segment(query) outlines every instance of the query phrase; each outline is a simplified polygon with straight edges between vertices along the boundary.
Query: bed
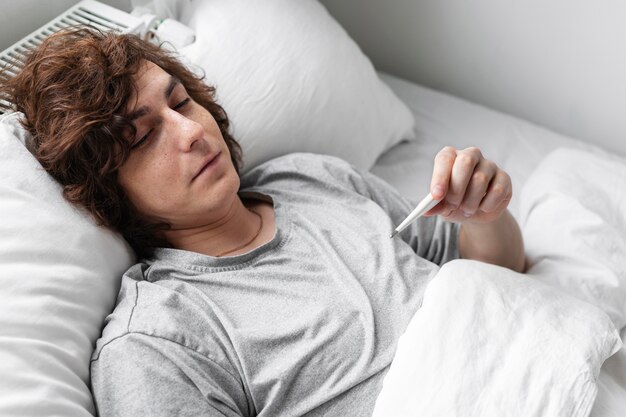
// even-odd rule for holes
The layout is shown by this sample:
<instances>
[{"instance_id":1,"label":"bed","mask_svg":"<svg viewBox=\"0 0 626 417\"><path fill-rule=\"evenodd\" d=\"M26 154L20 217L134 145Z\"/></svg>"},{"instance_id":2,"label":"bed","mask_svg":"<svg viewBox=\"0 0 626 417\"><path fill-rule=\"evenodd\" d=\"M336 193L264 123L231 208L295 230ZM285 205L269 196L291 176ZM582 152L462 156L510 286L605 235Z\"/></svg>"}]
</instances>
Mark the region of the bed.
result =
<instances>
[{"instance_id":1,"label":"bed","mask_svg":"<svg viewBox=\"0 0 626 417\"><path fill-rule=\"evenodd\" d=\"M381 77L410 108L416 120L416 140L400 143L383 154L371 170L398 188L404 195L418 197L428 183L432 166L431 157L444 143L459 147L478 146L485 154L493 157L511 175L515 190L524 190L516 193L509 208L521 224L530 260L529 274L539 280L544 279L547 271L541 268L542 256L560 256L555 253L548 255L549 249L545 246L551 244L568 245L564 240L556 239L544 244L545 233L532 232L528 216L530 200L536 197L532 188L548 176L546 164L553 163L572 168L576 167L576 157L589 163L585 170L592 179L609 181L608 193L624 189L624 179L617 179L624 174L624 159L576 139L561 135L525 121L406 81L381 72ZM597 380L598 394L590 416L622 416L626 411L626 348L622 347L604 362ZM387 404L380 414L385 415L390 408L395 411L389 415L438 415L434 410L408 406L406 414ZM622 233L625 210L623 193L617 192L614 204L608 203L621 219L614 223ZM476 410L464 415L536 415L514 411L510 408L497 408L481 413ZM563 224L561 230L578 227L584 222L585 214L579 213L568 219L564 216L559 219ZM408 396L412 394L406 390L409 374L395 380L392 391ZM416 354L418 347L410 344L425 334L423 328L416 328L413 339L404 341L410 348L406 356ZM593 196L593 191L586 190L584 181L574 181L569 185L581 188L577 198L582 201L587 191ZM623 255L615 266L621 278L618 286L623 289L625 265ZM568 286L586 284L575 281L569 282L556 279L551 283L566 291ZM608 164L604 174L593 178L593 166ZM573 410L571 414L538 414L543 415L586 415L580 410ZM615 289L613 284L598 278L597 283ZM601 225L595 222L593 234L601 234ZM568 262L565 248L560 254L564 263ZM581 267L560 265L560 271ZM621 338L626 337L626 328L621 326ZM397 403L401 400L394 395L389 398ZM573 290L574 294L584 298L581 291ZM426 349L443 349L437 344ZM450 397L443 396L442 401L453 401ZM623 239L619 250L624 251ZM558 175L566 175L563 169ZM572 206L560 206L565 210ZM446 415L462 415L454 412ZM558 227L550 232L559 232ZM618 302L623 308L623 299ZM619 183L621 187L611 188Z\"/></svg>"},{"instance_id":2,"label":"bed","mask_svg":"<svg viewBox=\"0 0 626 417\"><path fill-rule=\"evenodd\" d=\"M453 261L430 283L422 307L401 339L376 405L375 416L493 415L618 417L626 414L626 351L621 342L626 335L626 196L626 159L601 148L376 70L350 37L317 1L268 0L258 4L233 0L226 2L159 1L146 5L161 16L177 19L196 30L196 42L180 51L182 59L218 86L218 97L233 121L234 134L243 144L246 168L291 151L334 154L384 179L415 203L428 191L433 156L446 144L460 148L477 146L511 175L515 192L510 207L524 233L529 264L527 276L465 260ZM90 416L96 413L89 389L89 359L105 318L113 308L121 274L135 259L129 248L117 235L97 227L87 215L63 202L59 187L41 169L28 150L29 137L19 125L19 114L8 114L0 119L0 219L0 415L30 416Z\"/></svg>"}]
</instances>

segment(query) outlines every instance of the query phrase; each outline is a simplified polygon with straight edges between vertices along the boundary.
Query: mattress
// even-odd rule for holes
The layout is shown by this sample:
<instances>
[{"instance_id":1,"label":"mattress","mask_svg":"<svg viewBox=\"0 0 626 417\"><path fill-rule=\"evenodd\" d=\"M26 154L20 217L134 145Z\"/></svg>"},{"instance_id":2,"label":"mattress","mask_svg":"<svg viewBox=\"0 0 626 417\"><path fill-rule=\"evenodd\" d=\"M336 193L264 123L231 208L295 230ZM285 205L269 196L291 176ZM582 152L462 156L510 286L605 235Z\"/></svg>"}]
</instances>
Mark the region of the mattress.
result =
<instances>
[{"instance_id":1,"label":"mattress","mask_svg":"<svg viewBox=\"0 0 626 417\"><path fill-rule=\"evenodd\" d=\"M559 134L526 121L419 85L384 73L379 73L382 80L408 105L415 117L415 140L402 142L388 150L377 161L371 171L390 183L409 199L416 202L428 192L434 156L445 144L461 148L478 146L485 156L492 160L510 174L515 194L509 207L514 216L519 216L519 192L533 171L547 154L560 147L574 148L611 159L625 161L619 156L612 155L600 148L577 139ZM598 380L598 392L591 416L596 417L620 417L626 415L626 347L622 347L620 351L604 362ZM626 327L621 330L622 341L626 336Z\"/></svg>"}]
</instances>

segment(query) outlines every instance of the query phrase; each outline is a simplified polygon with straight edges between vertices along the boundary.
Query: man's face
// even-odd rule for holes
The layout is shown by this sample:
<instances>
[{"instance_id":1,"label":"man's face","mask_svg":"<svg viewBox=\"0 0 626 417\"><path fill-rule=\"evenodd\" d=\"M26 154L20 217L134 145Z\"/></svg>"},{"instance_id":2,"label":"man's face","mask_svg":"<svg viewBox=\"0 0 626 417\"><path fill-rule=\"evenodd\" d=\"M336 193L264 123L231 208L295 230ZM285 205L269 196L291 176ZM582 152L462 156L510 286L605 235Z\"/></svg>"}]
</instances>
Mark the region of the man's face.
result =
<instances>
[{"instance_id":1,"label":"man's face","mask_svg":"<svg viewBox=\"0 0 626 417\"><path fill-rule=\"evenodd\" d=\"M170 224L174 230L188 229L221 218L236 198L239 185L239 178L231 160L229 150L213 117L206 109L192 100L181 83L154 63L145 62L135 78L137 95L130 98L127 110L136 128L136 136L132 138L133 148L130 155L118 172L118 181L131 201L141 214L154 221L164 221Z\"/></svg>"}]
</instances>

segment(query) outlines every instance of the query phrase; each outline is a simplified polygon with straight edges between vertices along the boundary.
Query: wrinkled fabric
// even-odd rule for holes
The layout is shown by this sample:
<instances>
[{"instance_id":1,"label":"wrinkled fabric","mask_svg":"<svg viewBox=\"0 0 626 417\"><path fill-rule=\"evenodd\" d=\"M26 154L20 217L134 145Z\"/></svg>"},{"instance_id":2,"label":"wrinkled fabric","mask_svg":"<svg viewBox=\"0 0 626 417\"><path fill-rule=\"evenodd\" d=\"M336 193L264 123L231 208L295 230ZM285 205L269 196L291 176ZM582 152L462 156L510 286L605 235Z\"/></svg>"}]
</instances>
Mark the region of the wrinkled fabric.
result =
<instances>
[{"instance_id":1,"label":"wrinkled fabric","mask_svg":"<svg viewBox=\"0 0 626 417\"><path fill-rule=\"evenodd\" d=\"M118 305L108 321L93 358L92 375L94 395L100 416L172 415L281 416L370 416L384 375L394 355L397 340L420 305L424 289L441 264L458 257L457 240L458 226L435 218L424 218L390 240L391 230L414 208L384 182L335 158L308 154L296 154L271 161L247 173L241 181L245 196L272 199L278 232L270 242L243 255L217 258L175 249L158 249L156 258L130 268L123 280Z\"/></svg>"},{"instance_id":2,"label":"wrinkled fabric","mask_svg":"<svg viewBox=\"0 0 626 417\"><path fill-rule=\"evenodd\" d=\"M597 393L596 380L602 363L622 346L619 335L608 316L599 309L538 280L502 267L466 260L457 260L444 265L428 286L422 307L416 314L400 339L398 350L377 401L373 417L433 417L437 416L458 417L502 416L553 417L557 416L588 417Z\"/></svg>"}]
</instances>

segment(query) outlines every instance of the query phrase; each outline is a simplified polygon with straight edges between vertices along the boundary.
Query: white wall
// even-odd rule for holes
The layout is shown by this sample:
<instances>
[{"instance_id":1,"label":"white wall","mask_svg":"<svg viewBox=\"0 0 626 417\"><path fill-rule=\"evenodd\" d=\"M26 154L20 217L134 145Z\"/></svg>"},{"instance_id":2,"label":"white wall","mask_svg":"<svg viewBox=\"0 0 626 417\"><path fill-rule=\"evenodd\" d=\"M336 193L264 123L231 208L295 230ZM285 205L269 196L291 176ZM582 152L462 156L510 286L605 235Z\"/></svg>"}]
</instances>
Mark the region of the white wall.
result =
<instances>
[{"instance_id":1,"label":"white wall","mask_svg":"<svg viewBox=\"0 0 626 417\"><path fill-rule=\"evenodd\" d=\"M321 0L355 39L378 68L428 86L510 113L569 135L581 138L626 155L626 0ZM0 50L4 49L70 7L78 0L0 0ZM130 0L103 0L124 10L130 10Z\"/></svg>"},{"instance_id":2,"label":"white wall","mask_svg":"<svg viewBox=\"0 0 626 417\"><path fill-rule=\"evenodd\" d=\"M321 0L353 37L378 68L414 81L518 116L566 134L581 138L626 155L626 0L439 0Z\"/></svg>"}]
</instances>

